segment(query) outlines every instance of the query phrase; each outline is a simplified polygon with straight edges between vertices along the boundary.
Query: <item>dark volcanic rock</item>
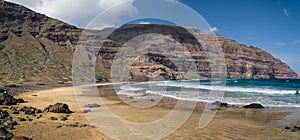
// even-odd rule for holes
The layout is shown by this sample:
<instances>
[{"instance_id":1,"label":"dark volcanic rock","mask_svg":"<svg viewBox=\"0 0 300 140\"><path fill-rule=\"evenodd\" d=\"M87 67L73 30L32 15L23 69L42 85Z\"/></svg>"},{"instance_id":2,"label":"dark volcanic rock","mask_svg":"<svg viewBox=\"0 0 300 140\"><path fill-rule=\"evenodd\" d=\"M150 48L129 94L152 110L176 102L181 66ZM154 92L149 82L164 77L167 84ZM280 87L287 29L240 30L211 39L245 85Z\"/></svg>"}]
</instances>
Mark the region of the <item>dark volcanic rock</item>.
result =
<instances>
[{"instance_id":1,"label":"dark volcanic rock","mask_svg":"<svg viewBox=\"0 0 300 140\"><path fill-rule=\"evenodd\" d=\"M49 120L59 120L55 117L50 117Z\"/></svg>"},{"instance_id":2,"label":"dark volcanic rock","mask_svg":"<svg viewBox=\"0 0 300 140\"><path fill-rule=\"evenodd\" d=\"M66 117L61 117L60 119L61 121L65 121L69 119Z\"/></svg>"},{"instance_id":3,"label":"dark volcanic rock","mask_svg":"<svg viewBox=\"0 0 300 140\"><path fill-rule=\"evenodd\" d=\"M69 108L67 104L61 103L57 103L53 105L50 105L43 110L45 112L62 113L72 113L72 112Z\"/></svg>"},{"instance_id":4,"label":"dark volcanic rock","mask_svg":"<svg viewBox=\"0 0 300 140\"><path fill-rule=\"evenodd\" d=\"M13 109L12 112L14 114L19 114L19 111L17 109Z\"/></svg>"},{"instance_id":5,"label":"dark volcanic rock","mask_svg":"<svg viewBox=\"0 0 300 140\"><path fill-rule=\"evenodd\" d=\"M10 116L6 110L0 110L0 118L1 120L6 118L9 117L10 117Z\"/></svg>"},{"instance_id":6,"label":"dark volcanic rock","mask_svg":"<svg viewBox=\"0 0 300 140\"><path fill-rule=\"evenodd\" d=\"M22 99L17 99L10 95L6 93L5 92L1 98L0 96L0 105L15 105L19 103L24 103L26 102Z\"/></svg>"},{"instance_id":7,"label":"dark volcanic rock","mask_svg":"<svg viewBox=\"0 0 300 140\"><path fill-rule=\"evenodd\" d=\"M2 127L0 127L0 138L5 140L8 139L8 140L12 138L13 138L13 134L7 131L6 128Z\"/></svg>"},{"instance_id":8,"label":"dark volcanic rock","mask_svg":"<svg viewBox=\"0 0 300 140\"><path fill-rule=\"evenodd\" d=\"M212 104L212 105L216 105L220 107L228 107L230 105L228 103L224 103L217 101L213 103Z\"/></svg>"},{"instance_id":9,"label":"dark volcanic rock","mask_svg":"<svg viewBox=\"0 0 300 140\"><path fill-rule=\"evenodd\" d=\"M289 128L291 132L296 132L300 131L300 126L296 126L298 125L291 127L285 127L285 129Z\"/></svg>"},{"instance_id":10,"label":"dark volcanic rock","mask_svg":"<svg viewBox=\"0 0 300 140\"><path fill-rule=\"evenodd\" d=\"M3 127L4 127L8 129L14 129L14 126L17 125L18 125L18 123L12 119L12 118L8 113L8 112L4 110L0 110L0 126Z\"/></svg>"},{"instance_id":11,"label":"dark volcanic rock","mask_svg":"<svg viewBox=\"0 0 300 140\"><path fill-rule=\"evenodd\" d=\"M32 121L32 119L30 117L26 116L26 121Z\"/></svg>"},{"instance_id":12,"label":"dark volcanic rock","mask_svg":"<svg viewBox=\"0 0 300 140\"><path fill-rule=\"evenodd\" d=\"M38 116L37 114L37 119L41 118L42 116L40 113Z\"/></svg>"},{"instance_id":13,"label":"dark volcanic rock","mask_svg":"<svg viewBox=\"0 0 300 140\"><path fill-rule=\"evenodd\" d=\"M22 117L18 117L18 120L22 122L22 121L26 121L26 119Z\"/></svg>"},{"instance_id":14,"label":"dark volcanic rock","mask_svg":"<svg viewBox=\"0 0 300 140\"><path fill-rule=\"evenodd\" d=\"M243 106L245 108L259 109L265 109L263 108L265 107L260 104L254 103L252 104L251 104Z\"/></svg>"},{"instance_id":15,"label":"dark volcanic rock","mask_svg":"<svg viewBox=\"0 0 300 140\"><path fill-rule=\"evenodd\" d=\"M43 112L41 110L30 106L31 107L24 106L24 107L20 109L20 111L25 113L27 115L31 115L36 116L34 115L38 114Z\"/></svg>"},{"instance_id":16,"label":"dark volcanic rock","mask_svg":"<svg viewBox=\"0 0 300 140\"><path fill-rule=\"evenodd\" d=\"M63 125L60 125L56 126L56 128L61 128L62 126Z\"/></svg>"}]
</instances>

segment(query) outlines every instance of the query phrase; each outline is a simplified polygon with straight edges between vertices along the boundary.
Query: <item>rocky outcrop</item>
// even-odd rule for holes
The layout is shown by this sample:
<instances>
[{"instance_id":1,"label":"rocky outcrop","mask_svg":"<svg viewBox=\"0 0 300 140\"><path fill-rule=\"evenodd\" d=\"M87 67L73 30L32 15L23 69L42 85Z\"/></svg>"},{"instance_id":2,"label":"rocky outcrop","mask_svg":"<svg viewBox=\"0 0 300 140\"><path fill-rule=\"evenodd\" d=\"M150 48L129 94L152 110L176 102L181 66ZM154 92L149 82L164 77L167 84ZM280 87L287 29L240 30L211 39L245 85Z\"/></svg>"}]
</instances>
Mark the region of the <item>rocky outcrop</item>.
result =
<instances>
[{"instance_id":1,"label":"rocky outcrop","mask_svg":"<svg viewBox=\"0 0 300 140\"><path fill-rule=\"evenodd\" d=\"M19 103L24 103L26 102L22 99L17 99L10 95L6 93L2 94L4 95L0 95L0 105L15 105Z\"/></svg>"},{"instance_id":2,"label":"rocky outcrop","mask_svg":"<svg viewBox=\"0 0 300 140\"><path fill-rule=\"evenodd\" d=\"M43 110L43 112L47 112L60 113L72 113L72 111L70 110L68 105L63 103L57 103L53 105L50 105Z\"/></svg>"}]
</instances>

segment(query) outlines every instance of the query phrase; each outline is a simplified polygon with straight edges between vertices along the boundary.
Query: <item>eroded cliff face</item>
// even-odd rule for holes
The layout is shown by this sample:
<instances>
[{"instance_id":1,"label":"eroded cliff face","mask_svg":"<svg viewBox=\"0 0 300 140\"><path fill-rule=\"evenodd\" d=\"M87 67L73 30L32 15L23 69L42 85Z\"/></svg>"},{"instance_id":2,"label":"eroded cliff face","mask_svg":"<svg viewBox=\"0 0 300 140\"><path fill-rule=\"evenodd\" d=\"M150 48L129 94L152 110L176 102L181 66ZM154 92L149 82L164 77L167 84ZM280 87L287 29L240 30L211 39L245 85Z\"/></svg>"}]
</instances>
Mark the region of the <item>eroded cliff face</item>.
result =
<instances>
[{"instance_id":1,"label":"eroded cliff face","mask_svg":"<svg viewBox=\"0 0 300 140\"><path fill-rule=\"evenodd\" d=\"M287 78L298 78L298 75L287 65L262 49L251 46L247 46L243 44L240 44L233 40L225 38L217 34L216 38L221 46L226 63L227 78L236 79L259 79L278 78L282 79ZM165 25L125 25L115 30L112 35L107 38L111 39L110 44L114 44L115 48L119 43L119 47L131 39L135 37L143 34L156 33L171 37L186 47L197 66L197 70L199 74L200 78L211 78L211 63L204 46L210 39L212 35L203 35L196 29ZM144 80L153 78L153 76L161 74L167 79L176 79L180 78L174 65L170 65L170 60L168 57L164 57L158 54L154 57L148 54L136 60L135 64L132 67L131 75L134 80ZM116 52L112 52L110 45L106 44L106 46L102 48L108 50L99 55L106 57L102 57L102 61L113 61ZM144 45L161 47L168 48L168 44L163 44L157 45L154 40L152 43L144 43ZM200 44L195 38L200 38ZM157 43L161 39L156 39ZM108 56L106 52L110 52ZM190 35L190 32L195 35Z\"/></svg>"},{"instance_id":2,"label":"eroded cliff face","mask_svg":"<svg viewBox=\"0 0 300 140\"><path fill-rule=\"evenodd\" d=\"M265 79L272 78L278 78L282 79L287 78L297 78L298 76L290 67L278 59L273 57L272 55L261 49L252 46L248 47L243 44L239 44L235 41L230 39L226 39L220 36L219 35L219 40L222 45L226 59L228 76L230 78L245 78L250 79L252 78L257 79L261 78Z\"/></svg>"},{"instance_id":3,"label":"eroded cliff face","mask_svg":"<svg viewBox=\"0 0 300 140\"><path fill-rule=\"evenodd\" d=\"M159 75L166 79L170 79L174 80L183 78L179 73L179 69L189 69L189 67L181 68L177 67L175 63L176 61L184 63L184 61L167 56L173 54L183 55L180 49L176 49L164 42L179 43L189 52L193 62L195 63L199 78L211 78L211 72L210 62L208 58L206 42L198 42L197 38L209 41L210 35L201 35L197 29L177 26L163 25L125 25L117 29L106 38L101 37L101 33L107 30L84 30L55 19L46 16L35 12L24 7L8 2L0 1L0 59L3 64L0 70L0 82L13 82L17 81L23 83L35 81L48 82L53 82L61 80L71 80L72 56L76 45L80 45L87 44L98 49L95 53L97 58L96 69L96 78L101 81L110 81L111 66L120 48L127 42L137 36L150 33L155 33L169 37L169 39L163 38L154 38L148 40L143 44L150 46L155 50L166 50L166 52L154 53L147 53L137 58L131 66L131 70L129 74L130 80L141 81L152 79ZM297 74L288 66L268 53L256 47L239 44L233 40L224 38L219 35L217 37L223 50L226 63L226 78L298 78Z\"/></svg>"}]
</instances>

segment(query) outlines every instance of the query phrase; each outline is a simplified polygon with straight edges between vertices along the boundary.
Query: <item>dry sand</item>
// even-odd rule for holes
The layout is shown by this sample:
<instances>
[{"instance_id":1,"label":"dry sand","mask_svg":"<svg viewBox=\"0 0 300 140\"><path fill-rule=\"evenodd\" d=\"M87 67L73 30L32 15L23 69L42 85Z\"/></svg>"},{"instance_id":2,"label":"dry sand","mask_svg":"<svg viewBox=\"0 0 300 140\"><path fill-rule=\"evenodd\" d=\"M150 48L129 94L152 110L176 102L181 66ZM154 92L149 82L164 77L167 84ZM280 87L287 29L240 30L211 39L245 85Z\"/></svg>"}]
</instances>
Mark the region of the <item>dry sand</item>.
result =
<instances>
[{"instance_id":1,"label":"dry sand","mask_svg":"<svg viewBox=\"0 0 300 140\"><path fill-rule=\"evenodd\" d=\"M283 119L289 112L276 112L237 108L221 108L217 114L207 127L203 128L198 128L199 119L203 110L203 104L199 103L195 110L185 124L173 133L164 139L218 139L222 140L227 139L296 139L300 140L300 132L291 132L284 129L284 126L276 126L271 121ZM22 98L29 102L18 105L19 107L26 106L31 106L39 109L43 109L47 106L54 103L59 102L68 104L73 113L69 116L69 120L65 121L58 120L54 121L49 119L51 116L59 118L67 114L44 113L42 118L38 119L34 118L32 122L20 122L12 132L18 136L24 136L39 140L42 139L72 140L93 139L111 139L100 132L89 123L81 112L75 97L73 87L63 87L59 88L28 92L18 95L17 98ZM156 120L162 117L170 111L176 103L176 100L166 98L158 104L151 108L145 109L140 109L131 107L121 102L110 86L103 84L99 89L104 102L111 111L122 118L132 122L148 122ZM76 122L80 124L89 124L89 127L67 127L62 124L72 124ZM11 114L12 117L17 120L20 115ZM64 126L60 128L55 128L60 125ZM127 99L131 101L135 99ZM134 102L140 102L138 100Z\"/></svg>"}]
</instances>

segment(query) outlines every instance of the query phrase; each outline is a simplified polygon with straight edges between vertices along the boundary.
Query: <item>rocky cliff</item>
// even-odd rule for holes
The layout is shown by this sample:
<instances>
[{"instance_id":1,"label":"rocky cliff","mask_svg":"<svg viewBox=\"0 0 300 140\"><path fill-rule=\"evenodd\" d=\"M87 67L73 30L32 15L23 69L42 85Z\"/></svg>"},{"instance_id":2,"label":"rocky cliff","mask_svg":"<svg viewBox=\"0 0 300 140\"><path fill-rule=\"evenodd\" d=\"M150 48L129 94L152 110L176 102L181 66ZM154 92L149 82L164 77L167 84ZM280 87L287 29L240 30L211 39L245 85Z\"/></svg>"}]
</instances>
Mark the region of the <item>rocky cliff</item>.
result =
<instances>
[{"instance_id":1,"label":"rocky cliff","mask_svg":"<svg viewBox=\"0 0 300 140\"><path fill-rule=\"evenodd\" d=\"M78 43L81 34L84 30L63 22L35 12L22 6L0 0L0 60L1 64L0 73L0 83L4 84L15 83L41 83L50 83L60 81L67 81L71 80L72 57L75 47ZM210 78L210 71L208 58L203 47L189 31L195 32L196 36L205 39L209 35L200 35L199 30L177 26L163 25L124 25L115 31L103 41L103 43L97 54L97 60L96 75L97 79L104 81L110 79L110 69L112 62L118 51L124 43L136 36L148 33L158 33L170 37L183 45L191 54L196 63L198 72L201 77L206 78ZM298 78L297 74L284 63L266 52L256 47L239 44L233 40L224 38L219 35L217 37L223 49L227 67L227 78ZM179 79L178 70L169 58L161 54L150 53L138 58L132 66L130 76L132 80L146 80L155 75L161 75L167 79ZM96 42L100 37L96 34L102 31L94 31L88 30L85 42ZM161 45L156 48L163 47L169 49L168 46ZM155 45L155 39L151 43Z\"/></svg>"},{"instance_id":2,"label":"rocky cliff","mask_svg":"<svg viewBox=\"0 0 300 140\"><path fill-rule=\"evenodd\" d=\"M297 78L298 76L290 67L278 59L273 57L273 56L262 49L237 43L237 42L231 39L224 38L220 35L216 36L223 50L227 69L227 78L236 79L259 79L278 78L282 79L287 78ZM205 78L209 78L211 74L210 69L209 60L204 49L203 44L209 41L210 35L200 34L199 30L177 26L161 25L125 25L115 30L108 38L116 42L110 44L119 44L121 45L133 38L142 34L153 33L157 33L171 37L185 46L192 56L197 66L197 69L201 77ZM133 69L132 76L138 78L135 80L151 78L151 76L156 75L160 73L166 75L168 79L177 79L178 77L174 65L170 65L169 58L158 55L146 55L137 60L139 64L144 64L141 66L133 65ZM202 40L205 41L200 43L187 31L190 31ZM111 55L111 57L103 57L107 60L112 60L115 55ZM169 47L161 45L157 47ZM106 46L105 48L110 48L112 47ZM105 56L105 53L101 54Z\"/></svg>"}]
</instances>

